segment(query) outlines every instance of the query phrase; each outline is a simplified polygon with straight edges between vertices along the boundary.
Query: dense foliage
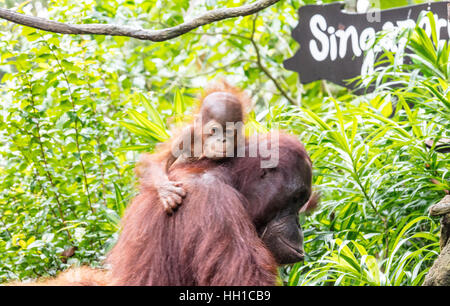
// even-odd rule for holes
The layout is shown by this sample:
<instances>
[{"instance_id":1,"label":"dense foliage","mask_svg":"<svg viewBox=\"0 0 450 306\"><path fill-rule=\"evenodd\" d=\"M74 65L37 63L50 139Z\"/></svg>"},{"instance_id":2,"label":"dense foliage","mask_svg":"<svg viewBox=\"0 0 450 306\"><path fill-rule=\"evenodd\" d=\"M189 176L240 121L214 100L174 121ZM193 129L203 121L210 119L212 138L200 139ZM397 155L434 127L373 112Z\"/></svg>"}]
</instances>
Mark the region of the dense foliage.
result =
<instances>
[{"instance_id":1,"label":"dense foliage","mask_svg":"<svg viewBox=\"0 0 450 306\"><path fill-rule=\"evenodd\" d=\"M325 81L301 85L296 74L282 68L282 61L292 56L298 46L289 35L296 22L296 11L303 1L283 1L256 15L223 21L199 29L167 42L154 43L119 37L57 35L0 21L0 183L0 281L51 275L74 264L99 265L116 238L122 213L135 191L133 167L139 153L153 150L156 144L170 137L170 128L188 116L195 103L195 97L208 81L222 77L249 91L255 104L247 125L249 131L281 128L299 136L306 146L314 163L314 185L322 194L321 208L311 216L302 216L307 254L306 262L280 269L282 280L289 285L322 284L330 282L337 285L419 285L438 252L438 221L428 217L427 208L441 199L450 186L450 157L425 147L424 140L450 138L449 46L417 29L397 34L408 39L407 48L413 52L412 61L403 65L401 52L387 52L379 59L384 62L364 84L376 84L375 92L359 96ZM226 1L179 1L115 0L109 1L91 0L75 1L26 1L20 5L8 0L6 4L24 12L69 22L95 22L139 25L146 28L161 28L178 24L185 18L218 6L240 5ZM77 246L74 256L67 260L59 254L72 246ZM389 1L390 5L404 5L408 1Z\"/></svg>"}]
</instances>

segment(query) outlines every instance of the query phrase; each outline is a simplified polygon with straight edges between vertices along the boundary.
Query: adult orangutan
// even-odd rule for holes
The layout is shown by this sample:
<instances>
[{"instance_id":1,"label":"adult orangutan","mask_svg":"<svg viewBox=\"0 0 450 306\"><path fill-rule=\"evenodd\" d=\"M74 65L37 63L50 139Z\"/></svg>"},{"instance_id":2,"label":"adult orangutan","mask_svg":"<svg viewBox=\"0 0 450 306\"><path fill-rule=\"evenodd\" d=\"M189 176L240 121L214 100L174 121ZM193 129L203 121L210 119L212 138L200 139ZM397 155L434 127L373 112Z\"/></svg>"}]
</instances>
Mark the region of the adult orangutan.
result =
<instances>
[{"instance_id":1,"label":"adult orangutan","mask_svg":"<svg viewBox=\"0 0 450 306\"><path fill-rule=\"evenodd\" d=\"M174 216L166 215L155 188L144 187L128 208L123 220L123 229L117 244L109 254L107 261L111 265L112 275L117 285L275 285L277 278L276 268L278 264L294 262L303 259L302 234L298 219L298 212L311 196L311 162L301 143L292 136L280 135L277 142L273 142L274 134L268 134L264 139L274 152L280 153L278 167L260 170L261 156L235 158L219 163L207 159L178 164L169 173L169 180L181 182L187 192L184 204Z\"/></svg>"}]
</instances>

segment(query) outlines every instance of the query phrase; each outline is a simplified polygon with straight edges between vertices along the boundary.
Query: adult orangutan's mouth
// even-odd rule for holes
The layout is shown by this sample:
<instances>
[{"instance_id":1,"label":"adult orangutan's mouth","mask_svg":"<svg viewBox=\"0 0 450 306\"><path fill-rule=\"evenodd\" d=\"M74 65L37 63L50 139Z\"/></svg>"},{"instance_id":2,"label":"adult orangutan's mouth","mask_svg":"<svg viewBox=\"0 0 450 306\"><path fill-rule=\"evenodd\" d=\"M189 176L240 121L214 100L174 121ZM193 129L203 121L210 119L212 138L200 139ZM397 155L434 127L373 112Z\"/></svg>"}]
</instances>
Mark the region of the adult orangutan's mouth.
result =
<instances>
[{"instance_id":1,"label":"adult orangutan's mouth","mask_svg":"<svg viewBox=\"0 0 450 306\"><path fill-rule=\"evenodd\" d=\"M300 260L304 260L305 255L303 250L299 248L294 246L288 241L282 237L279 237L280 241L286 245L286 246L297 254L300 259Z\"/></svg>"}]
</instances>

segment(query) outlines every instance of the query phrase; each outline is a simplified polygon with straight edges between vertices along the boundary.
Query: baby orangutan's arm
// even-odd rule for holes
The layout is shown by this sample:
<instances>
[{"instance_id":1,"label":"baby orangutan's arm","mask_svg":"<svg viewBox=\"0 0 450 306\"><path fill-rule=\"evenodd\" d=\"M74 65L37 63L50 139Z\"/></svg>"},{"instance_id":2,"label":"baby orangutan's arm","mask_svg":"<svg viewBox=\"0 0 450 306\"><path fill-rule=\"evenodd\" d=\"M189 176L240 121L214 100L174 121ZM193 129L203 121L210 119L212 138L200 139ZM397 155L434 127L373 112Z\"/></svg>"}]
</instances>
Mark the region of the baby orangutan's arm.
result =
<instances>
[{"instance_id":1,"label":"baby orangutan's arm","mask_svg":"<svg viewBox=\"0 0 450 306\"><path fill-rule=\"evenodd\" d=\"M186 194L180 182L174 182L169 180L167 173L167 168L174 162L174 158L169 150L168 152L162 152L158 154L143 154L138 163L136 169L136 173L139 179L140 187L141 189L150 188L154 188L163 204L165 210L168 214L172 214L177 207L182 204L182 199Z\"/></svg>"}]
</instances>

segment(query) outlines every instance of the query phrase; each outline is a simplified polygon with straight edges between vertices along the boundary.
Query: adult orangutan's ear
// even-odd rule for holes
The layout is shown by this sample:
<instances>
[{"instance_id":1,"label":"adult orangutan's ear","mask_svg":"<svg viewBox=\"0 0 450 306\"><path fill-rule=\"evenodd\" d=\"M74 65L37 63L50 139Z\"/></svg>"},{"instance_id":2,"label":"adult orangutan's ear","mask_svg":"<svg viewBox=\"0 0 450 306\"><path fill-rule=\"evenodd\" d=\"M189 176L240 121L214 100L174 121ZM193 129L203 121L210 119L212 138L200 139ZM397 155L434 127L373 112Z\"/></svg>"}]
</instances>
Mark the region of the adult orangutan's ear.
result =
<instances>
[{"instance_id":1,"label":"adult orangutan's ear","mask_svg":"<svg viewBox=\"0 0 450 306\"><path fill-rule=\"evenodd\" d=\"M313 192L307 202L303 205L299 211L299 213L306 213L307 215L310 214L319 207L320 202L320 198L321 194L318 192Z\"/></svg>"}]
</instances>

